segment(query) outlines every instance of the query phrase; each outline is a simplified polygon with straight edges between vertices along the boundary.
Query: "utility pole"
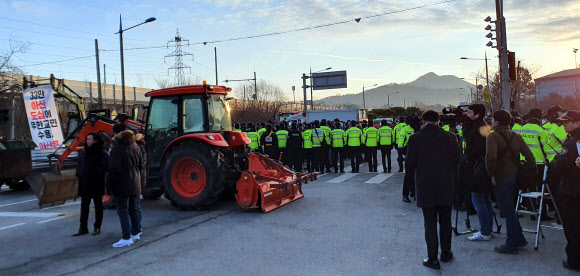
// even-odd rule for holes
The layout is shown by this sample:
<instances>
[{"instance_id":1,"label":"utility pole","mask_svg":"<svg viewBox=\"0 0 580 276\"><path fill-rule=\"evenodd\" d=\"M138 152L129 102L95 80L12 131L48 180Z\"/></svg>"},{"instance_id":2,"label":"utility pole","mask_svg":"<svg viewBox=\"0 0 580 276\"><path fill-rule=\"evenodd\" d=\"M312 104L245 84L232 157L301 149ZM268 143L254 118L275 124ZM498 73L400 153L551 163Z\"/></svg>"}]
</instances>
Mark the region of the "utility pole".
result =
<instances>
[{"instance_id":1,"label":"utility pole","mask_svg":"<svg viewBox=\"0 0 580 276\"><path fill-rule=\"evenodd\" d=\"M363 109L367 110L366 109L366 105L365 94L365 88L363 83L362 95L363 97Z\"/></svg>"},{"instance_id":2,"label":"utility pole","mask_svg":"<svg viewBox=\"0 0 580 276\"><path fill-rule=\"evenodd\" d=\"M254 78L255 94L255 100L259 99L258 98L257 89L257 80L256 73L254 70Z\"/></svg>"},{"instance_id":3,"label":"utility pole","mask_svg":"<svg viewBox=\"0 0 580 276\"><path fill-rule=\"evenodd\" d=\"M104 80L103 95L105 96L106 99L106 83L107 85L106 78L106 64L103 64L103 72L104 70L103 74ZM100 109L102 109L102 107L101 105ZM101 104L102 106L102 102Z\"/></svg>"},{"instance_id":4,"label":"utility pole","mask_svg":"<svg viewBox=\"0 0 580 276\"><path fill-rule=\"evenodd\" d=\"M98 41L99 40L95 39L95 43L96 61L97 76L98 94L98 108L101 109L102 109L102 93L101 89L100 70L99 51L98 45Z\"/></svg>"},{"instance_id":5,"label":"utility pole","mask_svg":"<svg viewBox=\"0 0 580 276\"><path fill-rule=\"evenodd\" d=\"M313 86L312 81L312 71L310 66L310 86L311 102L311 110L314 110L313 99L313 91L312 84Z\"/></svg>"},{"instance_id":6,"label":"utility pole","mask_svg":"<svg viewBox=\"0 0 580 276\"><path fill-rule=\"evenodd\" d=\"M490 91L489 90L489 79L488 68L488 64L487 60L488 62L486 51L485 54L485 59L486 75L486 89L489 96ZM484 94L483 97L485 100L485 93L482 94ZM478 100L479 102L479 97Z\"/></svg>"},{"instance_id":7,"label":"utility pole","mask_svg":"<svg viewBox=\"0 0 580 276\"><path fill-rule=\"evenodd\" d=\"M510 110L510 84L508 64L508 51L507 42L506 25L505 18L503 14L503 0L495 0L496 4L497 27L496 27L498 35L497 36L498 45L497 46L499 52L500 60L500 74L502 91L502 95L501 108L505 110Z\"/></svg>"},{"instance_id":8,"label":"utility pole","mask_svg":"<svg viewBox=\"0 0 580 276\"><path fill-rule=\"evenodd\" d=\"M304 99L303 103L304 105L303 109L303 113L304 117L306 115L307 107L307 93L306 88L308 88L307 84L306 86L306 81L307 77L305 73L303 73L302 80L303 80L303 84L302 88L303 88Z\"/></svg>"},{"instance_id":9,"label":"utility pole","mask_svg":"<svg viewBox=\"0 0 580 276\"><path fill-rule=\"evenodd\" d=\"M295 91L295 87L293 84L292 88L293 94L293 104L296 104Z\"/></svg>"},{"instance_id":10,"label":"utility pole","mask_svg":"<svg viewBox=\"0 0 580 276\"><path fill-rule=\"evenodd\" d=\"M119 27L120 41L120 49L121 69L122 90L122 112L126 114L126 108L125 89L124 68L123 39L123 32L121 16L120 14L120 23Z\"/></svg>"},{"instance_id":11,"label":"utility pole","mask_svg":"<svg viewBox=\"0 0 580 276\"><path fill-rule=\"evenodd\" d=\"M217 52L217 47L214 47L215 59L215 67L216 81L216 85L218 85L218 69Z\"/></svg>"}]
</instances>

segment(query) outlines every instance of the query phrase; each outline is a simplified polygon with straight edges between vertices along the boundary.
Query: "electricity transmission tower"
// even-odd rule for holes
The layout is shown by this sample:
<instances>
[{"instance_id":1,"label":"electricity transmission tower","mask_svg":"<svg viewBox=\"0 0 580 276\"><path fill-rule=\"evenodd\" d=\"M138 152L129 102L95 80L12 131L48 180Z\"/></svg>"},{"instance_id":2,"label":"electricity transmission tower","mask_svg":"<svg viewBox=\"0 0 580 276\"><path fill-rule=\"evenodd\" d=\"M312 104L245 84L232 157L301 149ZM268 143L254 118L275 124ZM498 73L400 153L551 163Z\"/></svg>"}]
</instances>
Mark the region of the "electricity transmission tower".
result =
<instances>
[{"instance_id":1,"label":"electricity transmission tower","mask_svg":"<svg viewBox=\"0 0 580 276\"><path fill-rule=\"evenodd\" d=\"M191 67L183 63L184 56L192 56L193 61L193 54L183 51L182 48L183 45L189 46L189 40L181 37L178 28L174 39L167 42L167 48L169 48L171 44L173 44L174 50L169 54L165 56L164 61L165 59L174 57L175 61L172 66L168 68L168 74L170 69L175 71L175 76L176 80L175 85L178 86L183 86L188 84L185 76L184 69L188 69L191 74Z\"/></svg>"}]
</instances>

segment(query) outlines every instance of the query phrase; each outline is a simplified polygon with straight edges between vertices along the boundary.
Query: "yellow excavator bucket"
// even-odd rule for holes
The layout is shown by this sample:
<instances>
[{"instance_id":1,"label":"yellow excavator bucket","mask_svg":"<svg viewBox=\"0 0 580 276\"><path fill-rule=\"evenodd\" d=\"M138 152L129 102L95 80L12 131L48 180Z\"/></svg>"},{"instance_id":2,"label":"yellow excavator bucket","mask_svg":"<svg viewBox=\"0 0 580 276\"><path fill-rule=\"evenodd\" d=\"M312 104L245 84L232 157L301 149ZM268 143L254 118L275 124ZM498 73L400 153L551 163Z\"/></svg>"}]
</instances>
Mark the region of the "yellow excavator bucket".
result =
<instances>
[{"instance_id":1,"label":"yellow excavator bucket","mask_svg":"<svg viewBox=\"0 0 580 276\"><path fill-rule=\"evenodd\" d=\"M44 205L48 204L63 203L63 204L68 200L75 200L78 196L78 180L75 174L75 169L66 170L41 173L36 175L28 176L26 180L38 198L38 202L40 209Z\"/></svg>"}]
</instances>

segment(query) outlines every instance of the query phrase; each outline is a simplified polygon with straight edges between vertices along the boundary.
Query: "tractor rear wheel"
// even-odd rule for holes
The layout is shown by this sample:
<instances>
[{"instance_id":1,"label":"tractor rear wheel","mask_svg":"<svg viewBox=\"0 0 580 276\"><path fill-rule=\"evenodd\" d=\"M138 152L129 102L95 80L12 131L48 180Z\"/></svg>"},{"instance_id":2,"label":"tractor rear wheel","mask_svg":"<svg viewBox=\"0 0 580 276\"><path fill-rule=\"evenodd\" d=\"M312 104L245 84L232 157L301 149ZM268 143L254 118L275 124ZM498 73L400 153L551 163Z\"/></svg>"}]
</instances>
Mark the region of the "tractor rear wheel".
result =
<instances>
[{"instance_id":1,"label":"tractor rear wheel","mask_svg":"<svg viewBox=\"0 0 580 276\"><path fill-rule=\"evenodd\" d=\"M211 148L207 145L199 143L186 142L174 147L168 154L163 163L163 167L162 176L165 188L165 196L171 201L172 205L188 210L192 209L197 210L202 210L206 209L215 203L219 198L224 189L225 183L224 183L226 172L226 163L222 154L216 150Z\"/></svg>"}]
</instances>

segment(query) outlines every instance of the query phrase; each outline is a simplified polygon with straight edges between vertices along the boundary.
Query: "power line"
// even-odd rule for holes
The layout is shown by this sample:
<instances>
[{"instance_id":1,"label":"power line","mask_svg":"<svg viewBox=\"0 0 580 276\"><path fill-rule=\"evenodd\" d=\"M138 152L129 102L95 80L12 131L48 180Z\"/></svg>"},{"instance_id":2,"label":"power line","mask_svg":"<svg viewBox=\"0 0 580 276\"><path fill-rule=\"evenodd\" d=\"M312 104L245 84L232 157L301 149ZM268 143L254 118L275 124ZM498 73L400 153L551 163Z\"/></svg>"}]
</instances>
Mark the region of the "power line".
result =
<instances>
[{"instance_id":1,"label":"power line","mask_svg":"<svg viewBox=\"0 0 580 276\"><path fill-rule=\"evenodd\" d=\"M27 21L0 16L0 19L4 19L6 20L24 23L41 26L50 28L63 30L80 33L87 34L89 34L101 36L114 38L117 36L110 34L111 35L105 34L97 33L86 31L77 30L73 29L60 27L44 24ZM123 39L125 40L129 40L142 42L151 43L157 43L159 42L146 41L134 39L126 38ZM7 28L9 27L5 27L3 28Z\"/></svg>"},{"instance_id":2,"label":"power line","mask_svg":"<svg viewBox=\"0 0 580 276\"><path fill-rule=\"evenodd\" d=\"M80 59L89 58L95 57L95 55L89 55L91 56L86 56L73 58L69 59L56 61L33 64L25 65L21 65L18 67L25 67L41 65L48 64L58 63L68 61L76 60Z\"/></svg>"},{"instance_id":3,"label":"power line","mask_svg":"<svg viewBox=\"0 0 580 276\"><path fill-rule=\"evenodd\" d=\"M345 20L308 27L299 28L290 30L273 32L264 34L253 35L241 37L225 39L192 43L191 45L198 45L202 44L205 45L209 44L249 39L258 38L277 35L310 30L327 27L348 23L354 21L358 23L362 19L367 19L409 11L452 2L457 0L446 0L443 1L417 6L394 11L386 12L358 18ZM123 49L126 51L129 50L140 50L149 49L164 48L167 46L153 46L149 47L141 47ZM118 50L102 50L105 51L120 51Z\"/></svg>"}]
</instances>

